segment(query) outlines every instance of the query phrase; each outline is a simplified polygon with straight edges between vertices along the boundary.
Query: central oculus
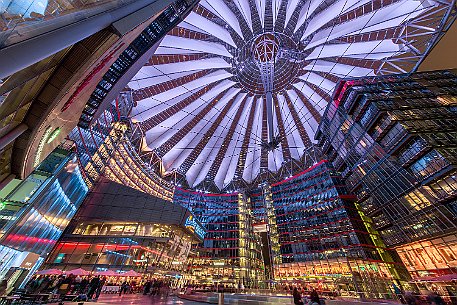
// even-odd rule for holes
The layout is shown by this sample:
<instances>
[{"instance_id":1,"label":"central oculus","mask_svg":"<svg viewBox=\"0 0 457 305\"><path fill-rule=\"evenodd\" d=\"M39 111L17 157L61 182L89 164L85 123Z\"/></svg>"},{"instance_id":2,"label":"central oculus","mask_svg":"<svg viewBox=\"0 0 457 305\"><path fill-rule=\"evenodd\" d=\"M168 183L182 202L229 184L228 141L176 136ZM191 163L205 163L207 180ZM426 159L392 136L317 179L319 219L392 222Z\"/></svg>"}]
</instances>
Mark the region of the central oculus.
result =
<instances>
[{"instance_id":1,"label":"central oculus","mask_svg":"<svg viewBox=\"0 0 457 305\"><path fill-rule=\"evenodd\" d=\"M292 58L290 54L298 54L299 52L297 45L292 39L283 33L271 32L267 32L258 35L246 42L244 46L238 50L236 55L232 64L236 76L240 84L250 93L263 96L269 91L273 93L280 92L290 85L291 83L298 75L299 68L302 60L296 58Z\"/></svg>"},{"instance_id":2,"label":"central oculus","mask_svg":"<svg viewBox=\"0 0 457 305\"><path fill-rule=\"evenodd\" d=\"M266 63L274 63L280 50L279 41L273 33L266 33L259 36L254 40L253 47L253 51L254 59L259 62Z\"/></svg>"}]
</instances>

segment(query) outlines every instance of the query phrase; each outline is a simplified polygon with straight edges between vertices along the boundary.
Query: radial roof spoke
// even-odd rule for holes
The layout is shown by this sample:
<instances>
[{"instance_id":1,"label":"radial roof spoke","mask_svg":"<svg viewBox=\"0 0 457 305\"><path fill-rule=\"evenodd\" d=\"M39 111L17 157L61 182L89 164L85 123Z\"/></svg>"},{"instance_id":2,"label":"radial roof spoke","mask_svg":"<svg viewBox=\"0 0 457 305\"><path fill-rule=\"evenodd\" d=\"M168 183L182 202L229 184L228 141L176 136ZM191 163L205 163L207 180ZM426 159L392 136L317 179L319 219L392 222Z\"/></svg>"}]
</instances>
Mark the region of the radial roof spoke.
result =
<instances>
[{"instance_id":1,"label":"radial roof spoke","mask_svg":"<svg viewBox=\"0 0 457 305\"><path fill-rule=\"evenodd\" d=\"M278 16L280 9L280 5L281 7L282 0L271 0L272 2L272 12L273 22L273 26L275 26ZM283 0L285 1L287 0Z\"/></svg>"},{"instance_id":2,"label":"radial roof spoke","mask_svg":"<svg viewBox=\"0 0 457 305\"><path fill-rule=\"evenodd\" d=\"M291 155L289 150L289 146L288 139L286 135L284 124L282 117L283 110L281 109L279 104L278 97L275 96L273 99L274 103L274 107L275 111L277 124L279 132L279 134L282 139L282 143L281 147L283 156L285 160L289 160L291 159Z\"/></svg>"},{"instance_id":3,"label":"radial roof spoke","mask_svg":"<svg viewBox=\"0 0 457 305\"><path fill-rule=\"evenodd\" d=\"M328 72L336 75L342 78L349 77L349 76L353 77L366 76L374 76L374 71L371 69L364 68L347 65L328 61L320 60L313 61L304 68L305 71L313 71Z\"/></svg>"},{"instance_id":4,"label":"radial roof spoke","mask_svg":"<svg viewBox=\"0 0 457 305\"><path fill-rule=\"evenodd\" d=\"M241 37L243 37L241 29L239 23L238 18L228 7L223 0L204 0L199 3L213 13L219 17L229 26Z\"/></svg>"},{"instance_id":5,"label":"radial roof spoke","mask_svg":"<svg viewBox=\"0 0 457 305\"><path fill-rule=\"evenodd\" d=\"M241 124L236 123L231 126L230 134L231 133L235 135L230 138L226 138L221 148L219 158L216 158L214 165L214 171L217 171L214 181L217 186L221 188L227 185L232 181L236 171L236 167L242 148L241 146L245 135L241 133L243 127L247 125L247 112L250 108L246 106L246 96L240 106L234 118L234 122L238 122L241 121Z\"/></svg>"},{"instance_id":6,"label":"radial roof spoke","mask_svg":"<svg viewBox=\"0 0 457 305\"><path fill-rule=\"evenodd\" d=\"M401 44L396 44L391 40L381 40L379 41L369 41L353 43L326 44L315 48L312 53L308 55L306 59L309 60L333 57L344 57L378 59L383 59L395 55L400 55L408 50Z\"/></svg>"},{"instance_id":7,"label":"radial roof spoke","mask_svg":"<svg viewBox=\"0 0 457 305\"><path fill-rule=\"evenodd\" d=\"M195 27L205 31L206 33L210 34L215 37L219 38L223 42L225 42L229 44L234 47L236 47L236 45L232 38L230 34L226 29L219 25L211 21L196 13L191 12L186 19L186 22L194 26Z\"/></svg>"},{"instance_id":8,"label":"radial roof spoke","mask_svg":"<svg viewBox=\"0 0 457 305\"><path fill-rule=\"evenodd\" d=\"M305 24L305 22L309 21L309 18L319 6L322 2L321 0L307 0L309 1L305 1L304 5L302 6L294 32L298 32L296 31ZM306 28L310 27L309 26L308 24Z\"/></svg>"},{"instance_id":9,"label":"radial roof spoke","mask_svg":"<svg viewBox=\"0 0 457 305\"><path fill-rule=\"evenodd\" d=\"M287 4L285 22L286 27L288 23L300 2L302 0L288 0Z\"/></svg>"},{"instance_id":10,"label":"radial roof spoke","mask_svg":"<svg viewBox=\"0 0 457 305\"><path fill-rule=\"evenodd\" d=\"M250 5L248 0L234 0L235 5L236 5L242 14L247 23L251 30L252 31L253 30L252 23L252 18Z\"/></svg>"},{"instance_id":11,"label":"radial roof spoke","mask_svg":"<svg viewBox=\"0 0 457 305\"><path fill-rule=\"evenodd\" d=\"M251 133L245 132L239 159L237 165L235 175L236 177L240 177L244 174L243 173L246 166L246 161L248 153L248 148L251 138ZM248 105L250 105L250 109L249 116L246 128L246 130L250 131L253 130L254 116L256 112L257 101L258 100L253 97L249 97L248 100Z\"/></svg>"},{"instance_id":12,"label":"radial roof spoke","mask_svg":"<svg viewBox=\"0 0 457 305\"><path fill-rule=\"evenodd\" d=\"M288 90L287 93L292 101L292 105L295 107L297 112L299 113L300 117L303 122L308 122L310 118L314 118L317 123L320 123L321 117L320 113L314 107L300 90L295 87L294 86L293 90Z\"/></svg>"},{"instance_id":13,"label":"radial roof spoke","mask_svg":"<svg viewBox=\"0 0 457 305\"><path fill-rule=\"evenodd\" d=\"M233 57L222 44L197 40L170 35L167 35L162 41L155 54L180 54L203 53L209 53L230 58Z\"/></svg>"},{"instance_id":14,"label":"radial roof spoke","mask_svg":"<svg viewBox=\"0 0 457 305\"><path fill-rule=\"evenodd\" d=\"M417 0L402 0L386 6L380 9L363 15L343 23L330 27L328 27L316 33L311 41L305 49L308 49L339 37L352 34L369 32L393 27L401 24L411 19L416 17L427 10L433 8L434 4L430 4ZM334 15L322 13L316 16L310 23L303 35L302 39L317 31L321 27L334 18Z\"/></svg>"},{"instance_id":15,"label":"radial roof spoke","mask_svg":"<svg viewBox=\"0 0 457 305\"><path fill-rule=\"evenodd\" d=\"M261 149L254 149L249 148L253 152L247 154L246 160L243 173L243 179L248 182L252 182L257 176L260 172L260 167ZM262 135L263 129L263 120L255 119L252 125L252 131L259 139ZM262 117L264 105L262 98L256 98L256 106L255 111L254 118ZM249 147L254 147L259 145L259 141L255 137L251 136L249 142Z\"/></svg>"},{"instance_id":16,"label":"radial roof spoke","mask_svg":"<svg viewBox=\"0 0 457 305\"><path fill-rule=\"evenodd\" d=\"M303 125L306 121L300 119L294 105L290 99L289 94L285 94L283 97L287 105L283 114L283 120L287 122L288 120L292 120L293 124L288 124L286 129L286 133L289 138L293 138L293 142L296 148L291 150L293 157L295 152L294 160L300 158L302 154L304 149L311 146L311 141ZM299 150L298 146L299 147L303 147L303 150ZM297 138L297 131L299 136ZM293 129L296 128L296 130Z\"/></svg>"},{"instance_id":17,"label":"radial roof spoke","mask_svg":"<svg viewBox=\"0 0 457 305\"><path fill-rule=\"evenodd\" d=\"M253 0L255 3L258 14L261 22L263 28L265 25L265 21L266 5L266 1L268 0Z\"/></svg>"},{"instance_id":18,"label":"radial roof spoke","mask_svg":"<svg viewBox=\"0 0 457 305\"><path fill-rule=\"evenodd\" d=\"M336 85L336 83L326 78L325 78L318 74L313 72L308 72L303 75L299 77L300 79L311 83L317 86L331 95Z\"/></svg>"},{"instance_id":19,"label":"radial roof spoke","mask_svg":"<svg viewBox=\"0 0 457 305\"><path fill-rule=\"evenodd\" d=\"M144 133L143 150L152 151L161 158L166 171L175 173L191 187L209 187L221 190L277 178L290 170L291 162L303 162L304 151L315 143L314 137L323 114L340 80L349 77L365 77L411 71L440 33L440 27L453 5L444 1L395 0L202 0L196 8L175 28L164 37L153 56L128 84L136 105L130 113L132 120ZM271 96L273 104L272 116L267 116L266 100ZM268 124L272 124L274 136L268 136Z\"/></svg>"}]
</instances>

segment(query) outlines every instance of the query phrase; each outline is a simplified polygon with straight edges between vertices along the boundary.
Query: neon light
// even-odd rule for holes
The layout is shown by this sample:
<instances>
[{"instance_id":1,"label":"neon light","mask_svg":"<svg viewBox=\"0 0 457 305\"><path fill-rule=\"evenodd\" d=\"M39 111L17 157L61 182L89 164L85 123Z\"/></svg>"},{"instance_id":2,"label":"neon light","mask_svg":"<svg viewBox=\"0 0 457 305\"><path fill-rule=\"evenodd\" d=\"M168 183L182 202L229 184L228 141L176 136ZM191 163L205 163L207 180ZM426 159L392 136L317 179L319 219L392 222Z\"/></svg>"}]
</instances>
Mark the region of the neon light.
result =
<instances>
[{"instance_id":1,"label":"neon light","mask_svg":"<svg viewBox=\"0 0 457 305\"><path fill-rule=\"evenodd\" d=\"M48 144L55 140L56 137L60 134L61 130L61 128L59 127L55 129L54 128L54 132L53 130L52 132L49 136L46 143Z\"/></svg>"},{"instance_id":2,"label":"neon light","mask_svg":"<svg viewBox=\"0 0 457 305\"><path fill-rule=\"evenodd\" d=\"M6 203L4 202L0 202L0 210L2 210L6 207Z\"/></svg>"},{"instance_id":3,"label":"neon light","mask_svg":"<svg viewBox=\"0 0 457 305\"><path fill-rule=\"evenodd\" d=\"M306 173L314 169L322 164L327 163L328 161L324 159L305 170L295 175L284 180L278 182L271 185L272 187L275 186L285 183L296 178L301 176Z\"/></svg>"},{"instance_id":4,"label":"neon light","mask_svg":"<svg viewBox=\"0 0 457 305\"><path fill-rule=\"evenodd\" d=\"M48 126L43 135L39 143L35 157L34 162L34 167L38 166L40 162L40 160L44 147L45 144L51 133L52 127L50 126Z\"/></svg>"}]
</instances>

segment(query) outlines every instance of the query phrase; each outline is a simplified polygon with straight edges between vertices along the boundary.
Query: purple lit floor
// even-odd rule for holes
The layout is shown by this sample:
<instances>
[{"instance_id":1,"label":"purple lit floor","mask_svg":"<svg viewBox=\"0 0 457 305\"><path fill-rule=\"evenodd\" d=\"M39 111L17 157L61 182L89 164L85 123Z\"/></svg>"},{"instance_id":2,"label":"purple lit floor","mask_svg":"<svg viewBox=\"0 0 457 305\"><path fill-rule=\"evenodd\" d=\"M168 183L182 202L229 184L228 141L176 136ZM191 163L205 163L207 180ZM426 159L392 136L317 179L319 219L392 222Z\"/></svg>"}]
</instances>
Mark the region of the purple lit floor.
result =
<instances>
[{"instance_id":1,"label":"purple lit floor","mask_svg":"<svg viewBox=\"0 0 457 305\"><path fill-rule=\"evenodd\" d=\"M133 305L202 305L202 303L195 302L179 299L178 297L172 296L165 298L155 297L149 296L145 296L141 294L131 294L123 295L120 297L116 294L109 294L107 295L101 295L97 302L92 304L105 305L128 305L132 304ZM93 302L85 302L85 304L90 304Z\"/></svg>"}]
</instances>

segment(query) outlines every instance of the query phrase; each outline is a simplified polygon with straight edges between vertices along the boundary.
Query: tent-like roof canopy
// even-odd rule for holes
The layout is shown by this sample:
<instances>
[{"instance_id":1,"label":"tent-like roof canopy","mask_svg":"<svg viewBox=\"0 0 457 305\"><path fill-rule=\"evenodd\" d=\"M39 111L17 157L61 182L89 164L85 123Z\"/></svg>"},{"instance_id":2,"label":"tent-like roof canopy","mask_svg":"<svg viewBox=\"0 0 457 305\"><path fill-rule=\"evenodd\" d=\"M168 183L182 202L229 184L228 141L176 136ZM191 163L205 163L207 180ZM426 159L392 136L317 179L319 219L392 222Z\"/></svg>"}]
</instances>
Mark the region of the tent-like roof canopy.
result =
<instances>
[{"instance_id":1,"label":"tent-like roof canopy","mask_svg":"<svg viewBox=\"0 0 457 305\"><path fill-rule=\"evenodd\" d=\"M143 132L143 149L154 151L162 160L166 172L176 171L185 177L189 186L194 188L203 183L213 183L222 191L234 181L253 182L264 172L276 173L291 162L300 162L306 149L313 145L315 132L335 87L340 79L348 77L362 77L411 71L422 58L435 37L450 7L445 1L392 0L202 0L184 21L163 39L155 54L129 83L136 105L131 113L131 118Z\"/></svg>"}]
</instances>

